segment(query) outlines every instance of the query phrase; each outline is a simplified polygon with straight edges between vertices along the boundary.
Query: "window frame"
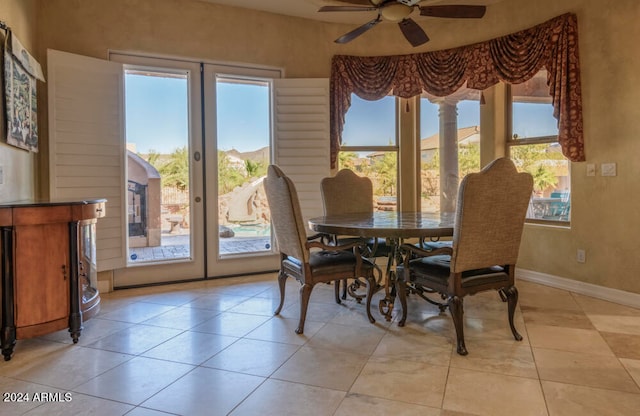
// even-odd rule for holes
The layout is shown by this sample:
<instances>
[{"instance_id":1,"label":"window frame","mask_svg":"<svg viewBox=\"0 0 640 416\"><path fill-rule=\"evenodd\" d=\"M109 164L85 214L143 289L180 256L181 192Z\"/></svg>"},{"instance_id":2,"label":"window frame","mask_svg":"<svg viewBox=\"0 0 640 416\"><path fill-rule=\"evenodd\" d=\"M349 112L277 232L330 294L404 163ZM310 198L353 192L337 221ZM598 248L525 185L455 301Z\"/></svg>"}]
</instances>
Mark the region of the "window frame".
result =
<instances>
[{"instance_id":1,"label":"window frame","mask_svg":"<svg viewBox=\"0 0 640 416\"><path fill-rule=\"evenodd\" d=\"M389 94L379 100L389 97L394 98L394 125L395 145L385 146L376 145L370 146L356 146L342 145L338 152L338 164L337 169L344 169L339 164L339 154L342 152L366 152L370 153L383 152L395 152L396 156L396 187L396 206L395 210L399 212L402 208L401 194L402 196L402 186L400 174L401 170L401 160L400 143L402 132L401 133L400 121L398 116L398 112L401 106L400 98L392 95L393 94ZM352 96L356 95L352 92Z\"/></svg>"},{"instance_id":2,"label":"window frame","mask_svg":"<svg viewBox=\"0 0 640 416\"><path fill-rule=\"evenodd\" d=\"M511 158L511 148L521 146L528 146L542 144L556 144L560 145L558 135L539 136L523 138L514 138L513 125L513 97L511 84L506 84L506 93L507 103L506 108L507 136L505 144L506 146L506 156ZM571 222L571 214L569 214L569 220L560 220L525 217L525 223L553 226L569 227ZM567 159L569 174L569 179L571 176L571 163ZM571 195L568 197L570 202Z\"/></svg>"}]
</instances>

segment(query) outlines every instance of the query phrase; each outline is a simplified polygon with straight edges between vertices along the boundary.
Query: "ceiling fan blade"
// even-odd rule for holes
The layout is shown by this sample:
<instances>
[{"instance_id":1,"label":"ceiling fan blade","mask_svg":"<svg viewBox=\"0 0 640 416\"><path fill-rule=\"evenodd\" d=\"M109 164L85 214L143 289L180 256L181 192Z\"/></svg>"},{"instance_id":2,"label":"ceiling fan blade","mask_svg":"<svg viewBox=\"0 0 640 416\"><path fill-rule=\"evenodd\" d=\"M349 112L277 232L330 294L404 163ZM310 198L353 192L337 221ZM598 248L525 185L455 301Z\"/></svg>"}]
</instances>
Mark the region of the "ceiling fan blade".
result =
<instances>
[{"instance_id":1,"label":"ceiling fan blade","mask_svg":"<svg viewBox=\"0 0 640 416\"><path fill-rule=\"evenodd\" d=\"M349 42L364 33L372 28L376 25L381 21L381 17L379 16L375 19L349 32L339 38L335 40L335 43L343 44Z\"/></svg>"},{"instance_id":2,"label":"ceiling fan blade","mask_svg":"<svg viewBox=\"0 0 640 416\"><path fill-rule=\"evenodd\" d=\"M322 6L317 12L346 12L353 11L357 12L368 11L374 11L378 9L375 7L366 7L346 6Z\"/></svg>"},{"instance_id":3,"label":"ceiling fan blade","mask_svg":"<svg viewBox=\"0 0 640 416\"><path fill-rule=\"evenodd\" d=\"M472 5L442 5L440 6L426 6L422 7L418 6L420 10L420 14L423 16L439 17L444 18L482 18L486 11L486 6Z\"/></svg>"},{"instance_id":4,"label":"ceiling fan blade","mask_svg":"<svg viewBox=\"0 0 640 416\"><path fill-rule=\"evenodd\" d=\"M368 0L335 0L335 1L343 3L355 4L359 4L365 6L370 6L373 4Z\"/></svg>"},{"instance_id":5,"label":"ceiling fan blade","mask_svg":"<svg viewBox=\"0 0 640 416\"><path fill-rule=\"evenodd\" d=\"M401 21L398 24L403 34L408 41L415 47L423 44L429 41L428 37L424 31L412 18L406 18Z\"/></svg>"}]
</instances>

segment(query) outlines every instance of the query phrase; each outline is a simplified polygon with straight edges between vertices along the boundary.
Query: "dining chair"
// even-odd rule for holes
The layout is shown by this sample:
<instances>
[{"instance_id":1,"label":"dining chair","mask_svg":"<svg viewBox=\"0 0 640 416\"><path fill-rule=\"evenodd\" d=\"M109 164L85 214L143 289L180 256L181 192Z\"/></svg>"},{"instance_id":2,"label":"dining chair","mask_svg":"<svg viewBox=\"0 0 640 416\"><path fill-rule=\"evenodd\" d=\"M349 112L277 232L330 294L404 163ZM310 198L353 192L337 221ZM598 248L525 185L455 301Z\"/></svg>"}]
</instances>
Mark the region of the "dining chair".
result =
<instances>
[{"instance_id":1,"label":"dining chair","mask_svg":"<svg viewBox=\"0 0 640 416\"><path fill-rule=\"evenodd\" d=\"M374 210L372 181L368 177L360 176L349 169L341 169L335 176L323 178L321 182L321 191L325 216L347 214L372 214ZM367 245L367 257L371 258L389 256L390 249L383 238L371 238L364 241ZM343 286L342 299L346 299L347 287L351 295L359 302L363 297L355 292L360 285L357 279L350 288L345 279ZM361 239L351 236L329 236L337 244L347 244Z\"/></svg>"},{"instance_id":2,"label":"dining chair","mask_svg":"<svg viewBox=\"0 0 640 416\"><path fill-rule=\"evenodd\" d=\"M367 177L358 175L350 169L341 169L335 176L323 178L321 182L321 189L325 215L360 213L365 213L369 214L373 213L373 186L371 180Z\"/></svg>"},{"instance_id":3,"label":"dining chair","mask_svg":"<svg viewBox=\"0 0 640 416\"><path fill-rule=\"evenodd\" d=\"M279 315L284 303L286 278L293 277L302 285L300 291L300 314L298 327L295 332L299 334L303 333L308 305L314 285L318 283L334 282L336 303L340 304L338 281L348 278L361 277L366 279L368 289L367 302L367 315L371 323L376 322L370 312L370 300L375 287L374 268L373 263L361 255L362 243L358 241L343 245L327 245L317 238L308 238L299 203L297 192L293 183L277 165L270 165L264 183L277 245L280 252L280 270L278 276L280 299L275 315Z\"/></svg>"},{"instance_id":4,"label":"dining chair","mask_svg":"<svg viewBox=\"0 0 640 416\"><path fill-rule=\"evenodd\" d=\"M463 297L483 291L496 290L507 305L508 318L511 331L516 340L522 340L522 336L516 330L513 319L518 299L518 292L514 283L514 273L526 214L533 185L533 178L529 173L519 172L509 158L501 158L493 161L480 172L468 174L460 183L455 219L452 246L425 250L410 244L403 244L404 261L397 269L396 289L403 310L399 325L404 326L407 315L407 290L419 293L438 292L447 303L439 306L449 307L456 333L457 353L464 356L468 353L464 340Z\"/></svg>"}]
</instances>

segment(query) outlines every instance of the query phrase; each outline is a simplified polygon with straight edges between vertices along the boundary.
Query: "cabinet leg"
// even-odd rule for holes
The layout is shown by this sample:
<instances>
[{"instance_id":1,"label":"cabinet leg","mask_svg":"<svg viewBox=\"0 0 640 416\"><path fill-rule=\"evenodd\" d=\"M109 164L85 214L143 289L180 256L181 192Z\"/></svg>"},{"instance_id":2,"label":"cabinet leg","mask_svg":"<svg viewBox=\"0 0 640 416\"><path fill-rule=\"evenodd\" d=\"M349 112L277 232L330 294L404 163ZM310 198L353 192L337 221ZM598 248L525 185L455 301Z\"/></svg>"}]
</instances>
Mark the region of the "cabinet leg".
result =
<instances>
[{"instance_id":1,"label":"cabinet leg","mask_svg":"<svg viewBox=\"0 0 640 416\"><path fill-rule=\"evenodd\" d=\"M76 344L83 328L83 318L81 308L81 300L79 276L79 253L78 249L79 239L79 222L69 222L69 229L70 276L69 281L70 305L69 316L69 331L75 345Z\"/></svg>"},{"instance_id":2,"label":"cabinet leg","mask_svg":"<svg viewBox=\"0 0 640 416\"><path fill-rule=\"evenodd\" d=\"M2 325L0 331L0 346L5 361L10 361L16 342L15 306L14 295L14 252L13 227L2 227L0 230L1 245L0 256L1 267L2 317Z\"/></svg>"},{"instance_id":3,"label":"cabinet leg","mask_svg":"<svg viewBox=\"0 0 640 416\"><path fill-rule=\"evenodd\" d=\"M82 322L82 313L76 313L69 316L69 332L74 344L76 344L81 334L83 327Z\"/></svg>"},{"instance_id":4,"label":"cabinet leg","mask_svg":"<svg viewBox=\"0 0 640 416\"><path fill-rule=\"evenodd\" d=\"M16 331L15 327L6 327L2 329L1 336L1 340L0 340L2 352L5 361L10 361L16 342Z\"/></svg>"}]
</instances>

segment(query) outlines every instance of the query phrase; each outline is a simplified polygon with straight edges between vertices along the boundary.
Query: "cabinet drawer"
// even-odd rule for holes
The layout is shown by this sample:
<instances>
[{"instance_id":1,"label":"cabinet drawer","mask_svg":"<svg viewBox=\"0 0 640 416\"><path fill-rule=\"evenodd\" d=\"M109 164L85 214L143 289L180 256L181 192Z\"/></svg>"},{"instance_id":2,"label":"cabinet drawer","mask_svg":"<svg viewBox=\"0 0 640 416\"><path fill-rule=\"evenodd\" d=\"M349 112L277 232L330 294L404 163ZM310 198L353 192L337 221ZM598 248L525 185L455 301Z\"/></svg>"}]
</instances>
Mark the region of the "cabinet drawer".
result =
<instances>
[{"instance_id":1,"label":"cabinet drawer","mask_svg":"<svg viewBox=\"0 0 640 416\"><path fill-rule=\"evenodd\" d=\"M12 226L13 224L12 213L12 209L10 208L2 208L4 209L0 209L0 226Z\"/></svg>"},{"instance_id":2,"label":"cabinet drawer","mask_svg":"<svg viewBox=\"0 0 640 416\"><path fill-rule=\"evenodd\" d=\"M98 202L100 203L95 203L80 205L74 205L72 208L73 212L72 216L74 221L80 220L84 220L104 217L106 214L106 206L105 202Z\"/></svg>"},{"instance_id":3,"label":"cabinet drawer","mask_svg":"<svg viewBox=\"0 0 640 416\"><path fill-rule=\"evenodd\" d=\"M35 207L13 208L13 226L22 225L52 224L71 221L71 206L51 206L49 207Z\"/></svg>"}]
</instances>

